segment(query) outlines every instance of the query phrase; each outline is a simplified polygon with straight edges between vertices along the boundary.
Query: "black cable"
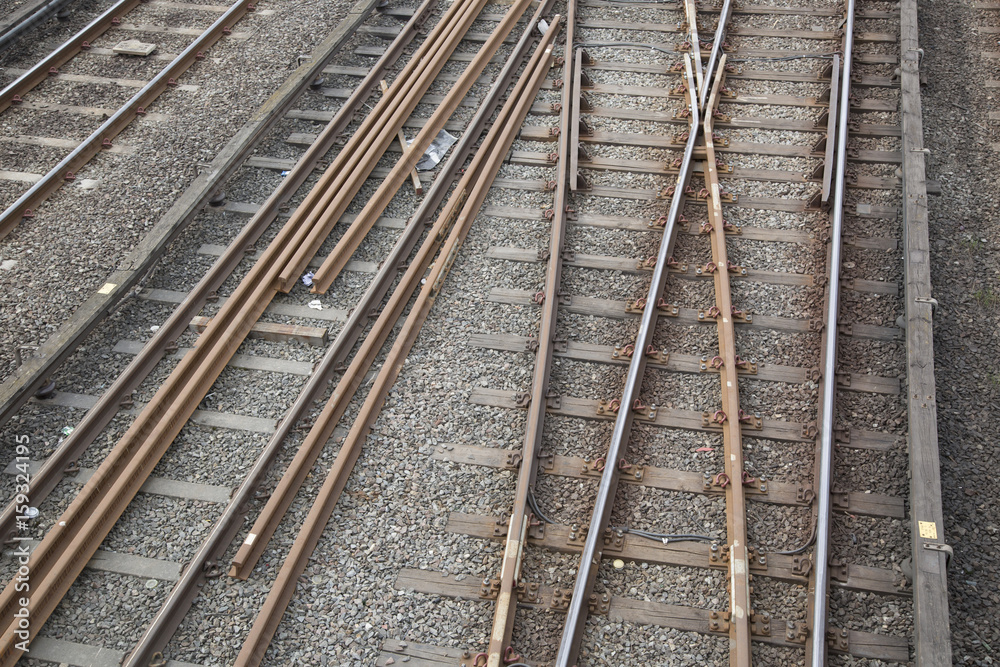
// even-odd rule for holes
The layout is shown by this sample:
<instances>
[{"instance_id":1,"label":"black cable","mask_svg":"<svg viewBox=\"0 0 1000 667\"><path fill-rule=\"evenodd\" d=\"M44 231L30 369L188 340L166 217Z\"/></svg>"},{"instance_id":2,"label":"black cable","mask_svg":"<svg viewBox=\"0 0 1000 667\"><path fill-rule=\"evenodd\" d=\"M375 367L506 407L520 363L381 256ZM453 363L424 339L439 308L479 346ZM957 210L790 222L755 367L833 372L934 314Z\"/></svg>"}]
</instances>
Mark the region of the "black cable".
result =
<instances>
[{"instance_id":1,"label":"black cable","mask_svg":"<svg viewBox=\"0 0 1000 667\"><path fill-rule=\"evenodd\" d=\"M538 518L540 518L543 522L551 524L556 523L543 514L540 510L534 497L532 493L529 492L527 499L527 502L530 508Z\"/></svg>"}]
</instances>

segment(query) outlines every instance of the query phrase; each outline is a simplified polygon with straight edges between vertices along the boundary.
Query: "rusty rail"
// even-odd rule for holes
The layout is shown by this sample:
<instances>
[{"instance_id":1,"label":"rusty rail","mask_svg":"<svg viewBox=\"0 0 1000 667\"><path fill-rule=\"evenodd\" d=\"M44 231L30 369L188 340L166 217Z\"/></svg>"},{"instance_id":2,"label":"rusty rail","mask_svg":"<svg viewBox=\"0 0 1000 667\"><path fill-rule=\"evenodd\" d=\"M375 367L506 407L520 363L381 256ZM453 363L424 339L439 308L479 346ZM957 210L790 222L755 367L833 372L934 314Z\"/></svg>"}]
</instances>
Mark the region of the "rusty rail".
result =
<instances>
[{"instance_id":1,"label":"rusty rail","mask_svg":"<svg viewBox=\"0 0 1000 667\"><path fill-rule=\"evenodd\" d=\"M390 96L382 99L402 99L398 106L387 105L378 115L392 114L392 122L403 123L422 98L426 88L447 61L485 4L485 0L478 0L465 8L455 21L437 34L429 35L425 43L429 47L425 58L412 59L413 70L400 75L389 89ZM308 222L312 227L303 244L286 263L279 275L279 289L286 292L290 290L326 237L338 222L353 198L342 196L337 178L350 176L339 174L331 183L317 185L309 196L311 200L318 195L318 200L308 212ZM437 133L437 128L432 135L427 131L432 124L440 129L475 80L463 78L449 93L442 104L411 144L409 149L392 169L373 199L379 199L381 212L406 178L408 173ZM483 48L493 54L502 40L495 30ZM379 153L383 152L396 135L383 132L378 139ZM321 266L314 277L314 292L323 271ZM358 224L357 218L345 235ZM504 22L508 34L511 26ZM345 265L349 257L343 257Z\"/></svg>"},{"instance_id":2,"label":"rusty rail","mask_svg":"<svg viewBox=\"0 0 1000 667\"><path fill-rule=\"evenodd\" d=\"M249 506L288 434L326 387L336 367L348 353L360 332L369 311L382 297L395 275L398 261L390 258L341 331L290 408L283 417L246 478L234 493L222 516L216 522L136 645L123 663L124 667L145 667L162 659L160 652L170 639L199 592L207 576L219 569L217 563L242 525ZM319 135L313 144L243 231L254 230L259 235L278 213L278 206L298 189L314 168L316 163L329 150L364 99L372 93L377 81L398 57L437 4L437 0L425 0L345 104ZM243 257L246 246L239 236L227 249ZM181 316L182 324L191 319ZM408 254L411 244L403 250ZM434 199L432 191L427 201Z\"/></svg>"},{"instance_id":3,"label":"rusty rail","mask_svg":"<svg viewBox=\"0 0 1000 667\"><path fill-rule=\"evenodd\" d=\"M205 304L209 296L218 290L245 257L247 248L252 247L277 216L280 208L302 185L373 91L379 78L396 60L414 36L436 4L436 0L426 0L352 95L320 133L316 141L306 152L209 270L128 366L102 395L72 432L31 479L28 495L36 504L45 498L64 476L64 471L80 457L119 411L123 403L148 375ZM299 74L300 82L277 108L283 108L315 78L314 73L322 69L322 63L318 63ZM0 533L7 541L14 533L16 503L7 504L0 516ZM368 0L368 4L359 3L352 12L354 17L345 28L357 25L374 9L374 0ZM329 55L333 55L334 47L349 36L351 30L343 30L330 46ZM212 193L210 186L202 198L206 199Z\"/></svg>"},{"instance_id":4,"label":"rusty rail","mask_svg":"<svg viewBox=\"0 0 1000 667\"><path fill-rule=\"evenodd\" d=\"M635 345L635 350L630 363L606 459L608 463L602 475L589 528L580 561L555 664L556 667L570 667L576 664L588 612L588 605L602 554L604 532L610 516L619 479L618 463L627 445L646 362L646 352L650 347L657 317L657 304L663 295L667 272L667 260L672 249L678 217L685 198L684 191L691 174L692 160L698 133L700 115L691 58L685 53L687 87L692 123L662 238Z\"/></svg>"},{"instance_id":5,"label":"rusty rail","mask_svg":"<svg viewBox=\"0 0 1000 667\"><path fill-rule=\"evenodd\" d=\"M383 183L372 196L316 272L313 279L312 293L325 293L346 265L352 255L405 180L407 174L420 159L424 150L432 142L486 66L521 15L521 13L508 12L500 26L493 32L481 51L477 55L473 65L466 69L459 81L449 92L415 137L410 148L393 167ZM286 287L306 265L299 259L296 264L294 259L281 275Z\"/></svg>"},{"instance_id":6,"label":"rusty rail","mask_svg":"<svg viewBox=\"0 0 1000 667\"><path fill-rule=\"evenodd\" d=\"M448 236L389 354L344 442L256 620L236 662L240 667L260 664L302 572L327 523L373 423L434 301L490 186L506 155L548 69L552 51L551 42L558 27L560 17L556 16L508 101L484 142L484 150L489 147L489 155L473 178L463 178L428 236L427 242L436 243L439 236L447 232ZM402 281L409 284L421 281L426 267L412 263Z\"/></svg>"},{"instance_id":7,"label":"rusty rail","mask_svg":"<svg viewBox=\"0 0 1000 667\"><path fill-rule=\"evenodd\" d=\"M731 667L743 667L751 665L750 592L746 505L741 422L745 420L740 405L738 378L740 364L745 364L736 353L734 319L746 320L746 316L732 305L729 271L733 269L728 259L726 244L726 224L722 209L722 192L719 182L713 134L714 126L714 111L718 106L720 88L724 80L726 56L722 55L705 111L704 132L706 155L704 166L712 256L712 261L702 269L713 274L716 299L714 306L699 314L699 318L715 319L718 327L719 354L711 363L718 366L722 396L722 407L711 419L722 426L723 433L725 472L729 483L725 484L730 598L729 625Z\"/></svg>"},{"instance_id":8,"label":"rusty rail","mask_svg":"<svg viewBox=\"0 0 1000 667\"><path fill-rule=\"evenodd\" d=\"M245 580L260 557L306 476L361 383L364 375L387 338L413 292L412 285L410 289L398 288L393 294L351 364L346 370L316 422L308 434L271 495L234 558L229 575ZM511 7L508 16L512 19L497 27L500 39L504 39L520 15L528 6L528 0L522 0ZM493 56L492 50L486 49L479 53L463 75L473 80L478 77L485 65ZM429 239L420 250L417 258L411 264L418 267L424 258L429 265L435 239ZM467 173L473 173L481 158L477 155L473 160L473 165ZM414 225L409 225L409 236L420 230ZM406 258L398 257L397 262ZM458 188L464 187L460 181Z\"/></svg>"},{"instance_id":9,"label":"rusty rail","mask_svg":"<svg viewBox=\"0 0 1000 667\"><path fill-rule=\"evenodd\" d=\"M28 638L35 636L141 486L277 292L277 276L312 230L302 223L302 216L292 216L204 331L195 349L183 358L113 450L31 555L34 588L28 609L33 620ZM353 198L381 156L369 149L376 140L369 128L359 140L357 132L350 142L368 157L359 165L355 151L342 150L326 172L350 170L351 180L344 190ZM0 616L7 624L0 639L0 665L12 665L22 653L14 610L20 606L15 581L10 581L0 596ZM390 98L383 97L373 114L383 135L394 136L403 119L394 125L376 111Z\"/></svg>"},{"instance_id":10,"label":"rusty rail","mask_svg":"<svg viewBox=\"0 0 1000 667\"><path fill-rule=\"evenodd\" d=\"M556 183L548 251L549 255L545 284L542 291L542 312L528 408L524 442L520 452L521 458L500 573L497 582L497 599L489 644L486 653L486 667L502 667L502 656L509 650L517 606L516 590L523 560L523 551L533 517L529 509L529 498L533 493L537 471L538 457L542 444L550 374L554 355L554 347L562 269L562 253L565 241L567 214L572 171L571 151L578 149L572 133L565 131L579 121L580 75L579 68L583 59L574 56L576 0L568 0L562 81L566 82L563 88ZM582 49L576 55L582 56Z\"/></svg>"},{"instance_id":11,"label":"rusty rail","mask_svg":"<svg viewBox=\"0 0 1000 667\"><path fill-rule=\"evenodd\" d=\"M143 115L163 91L177 84L177 80L193 63L204 57L204 53L249 11L255 9L254 0L240 0L234 4L181 53L75 149L61 161L0 215L0 240L10 233L22 219L33 217L37 207L66 182L74 179L77 172L102 150L111 147L113 140L137 117Z\"/></svg>"}]
</instances>

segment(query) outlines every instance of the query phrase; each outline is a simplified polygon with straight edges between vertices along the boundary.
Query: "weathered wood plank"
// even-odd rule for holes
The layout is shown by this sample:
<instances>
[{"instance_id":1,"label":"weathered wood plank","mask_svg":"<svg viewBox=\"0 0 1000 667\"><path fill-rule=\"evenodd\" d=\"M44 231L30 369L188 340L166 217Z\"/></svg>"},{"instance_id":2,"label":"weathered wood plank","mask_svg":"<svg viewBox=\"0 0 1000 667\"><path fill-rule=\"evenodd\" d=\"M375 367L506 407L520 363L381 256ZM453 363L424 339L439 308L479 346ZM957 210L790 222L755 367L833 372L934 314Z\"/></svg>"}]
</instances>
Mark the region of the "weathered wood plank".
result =
<instances>
[{"instance_id":1,"label":"weathered wood plank","mask_svg":"<svg viewBox=\"0 0 1000 667\"><path fill-rule=\"evenodd\" d=\"M920 667L944 667L952 664L949 621L946 553L935 548L945 544L937 428L933 343L933 319L927 197L920 89L920 59L918 32L918 4L916 0L901 0L901 81L904 176L903 209L908 397L912 555L914 578L914 620L916 664Z\"/></svg>"}]
</instances>

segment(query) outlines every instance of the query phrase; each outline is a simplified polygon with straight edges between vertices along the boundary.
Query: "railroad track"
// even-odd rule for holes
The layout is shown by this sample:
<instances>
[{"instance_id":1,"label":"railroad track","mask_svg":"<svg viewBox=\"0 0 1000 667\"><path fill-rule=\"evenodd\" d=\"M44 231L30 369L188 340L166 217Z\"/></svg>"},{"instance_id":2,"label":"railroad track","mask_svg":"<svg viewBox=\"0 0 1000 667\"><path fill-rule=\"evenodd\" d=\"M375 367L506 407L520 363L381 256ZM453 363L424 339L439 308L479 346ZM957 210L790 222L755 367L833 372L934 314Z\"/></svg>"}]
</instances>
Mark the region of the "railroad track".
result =
<instances>
[{"instance_id":1,"label":"railroad track","mask_svg":"<svg viewBox=\"0 0 1000 667\"><path fill-rule=\"evenodd\" d=\"M78 172L101 151L129 152L129 146L115 145L117 136L131 123L145 116L159 96L170 88L187 94L197 90L198 86L181 83L181 76L198 61L205 60L212 45L223 36L246 41L249 33L233 33L236 25L247 12L256 10L254 3L236 3L219 14L217 6L206 6L204 12L128 0L115 3L90 21L47 56L27 67L6 67L4 72L8 80L0 92L0 113L6 112L4 144L21 147L18 151L7 150L8 157L17 156L3 172L6 188L0 204L5 210L0 216L0 232L5 237L23 218L33 218L39 205L64 184L76 181ZM53 136L39 136L33 133L42 126ZM94 178L81 187L95 187Z\"/></svg>"},{"instance_id":2,"label":"railroad track","mask_svg":"<svg viewBox=\"0 0 1000 667\"><path fill-rule=\"evenodd\" d=\"M327 66L340 111L293 110L295 120L330 122L315 137L293 132L284 143L311 146L296 162L259 153L245 164L257 170L291 168L263 205L240 201L236 182L214 216L251 218L227 248L201 246L200 253L223 256L187 296L153 284L141 303L183 301L112 388L41 469L30 492L49 499L33 532L43 538L32 555L31 637L44 627L50 656L74 631L75 608L94 604L86 589L123 581L130 599L140 595L137 575L153 583L115 647L131 665L224 660L242 665L328 659L361 664L617 664L623 650L636 665L685 660L706 664L837 664L841 660L949 664L939 493L930 444L911 430L928 402L905 388L927 382L920 255L919 221L902 231L927 202L913 125L896 110L918 99L917 71L892 28L898 13L864 3L812 8L583 1L534 7L461 2L435 13L430 0L420 6L390 48L355 45L366 66ZM413 195L412 166L445 123L462 137L421 198ZM161 549L159 516L173 511L205 524L174 548ZM16 561L7 562L5 661L17 660ZM232 458L237 435L208 436L204 426L226 426L226 412L254 434L246 456ZM86 573L125 550L146 555L104 575ZM76 497L59 478L80 461L90 479ZM368 114L356 113L384 75L392 81ZM405 125L417 136L402 159L393 147ZM199 336L181 333L210 298ZM7 533L21 512L12 504L0 518ZM902 40L908 39L916 8L905 5ZM318 342L313 351L278 343L291 338ZM419 31L411 60L391 65ZM118 415L121 402L135 390L133 414ZM54 405L80 408L83 403L62 392ZM131 305L127 318L145 322L144 306ZM139 343L121 340L114 351L139 351ZM159 533L134 529L145 514ZM321 176L311 173L329 150Z\"/></svg>"}]
</instances>

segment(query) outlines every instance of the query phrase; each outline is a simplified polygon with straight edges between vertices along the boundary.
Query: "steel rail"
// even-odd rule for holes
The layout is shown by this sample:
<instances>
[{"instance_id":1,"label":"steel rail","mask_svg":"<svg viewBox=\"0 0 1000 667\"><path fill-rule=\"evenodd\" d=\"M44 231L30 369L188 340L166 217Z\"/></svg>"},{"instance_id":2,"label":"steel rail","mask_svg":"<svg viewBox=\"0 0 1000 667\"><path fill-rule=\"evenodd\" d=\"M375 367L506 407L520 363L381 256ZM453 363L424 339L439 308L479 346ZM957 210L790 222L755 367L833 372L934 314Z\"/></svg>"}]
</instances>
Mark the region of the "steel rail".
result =
<instances>
[{"instance_id":1,"label":"steel rail","mask_svg":"<svg viewBox=\"0 0 1000 667\"><path fill-rule=\"evenodd\" d=\"M409 148L391 169L389 174L357 216L315 273L311 292L325 293L343 269L405 180L407 174L421 158L424 151L435 138L497 51L504 40L528 6L519 0L517 12L512 8L497 27L438 107L427 120L411 143ZM304 269L305 264L299 259L297 264L290 263L282 274L282 281L294 281L298 273Z\"/></svg>"},{"instance_id":2,"label":"steel rail","mask_svg":"<svg viewBox=\"0 0 1000 667\"><path fill-rule=\"evenodd\" d=\"M701 47L697 23L697 7L696 0L684 0L684 8L686 20L688 24L688 34L691 45L691 56L694 62L696 86L694 92L709 84L707 80L711 70L705 71L702 60Z\"/></svg>"},{"instance_id":3,"label":"steel rail","mask_svg":"<svg viewBox=\"0 0 1000 667\"><path fill-rule=\"evenodd\" d=\"M142 115L164 90L176 84L178 78L254 6L255 0L238 0L192 43L148 83L26 192L0 214L0 239L4 238L24 218L33 216L35 208L61 187L64 182L74 179L77 172L99 153L112 145L112 141L137 117Z\"/></svg>"},{"instance_id":4,"label":"steel rail","mask_svg":"<svg viewBox=\"0 0 1000 667\"><path fill-rule=\"evenodd\" d=\"M25 18L19 22L0 26L0 55L26 32L55 14L59 13L71 0L52 0L48 2L43 1L34 3L34 7L25 7L31 14L22 14ZM32 8L36 11L31 12Z\"/></svg>"},{"instance_id":5,"label":"steel rail","mask_svg":"<svg viewBox=\"0 0 1000 667\"><path fill-rule=\"evenodd\" d=\"M43 81L53 75L52 68L57 69L77 55L82 50L90 48L90 43L114 25L113 20L128 13L142 2L142 0L119 0L95 19L19 77L0 90L0 114L11 105L20 102L20 98ZM4 47L5 35L0 41L0 52ZM55 4L61 0L56 0L49 5Z\"/></svg>"},{"instance_id":6,"label":"steel rail","mask_svg":"<svg viewBox=\"0 0 1000 667\"><path fill-rule=\"evenodd\" d=\"M380 150L384 151L395 137L395 133L409 115L445 63L465 31L482 7L482 0L464 0L452 4L428 35L397 77L389 93L381 98L341 149L336 160L323 174L292 215L290 223L303 228L314 244L318 234L313 233L314 228L323 227L327 235L352 200L369 171L362 171L359 167L370 162ZM290 288L292 283L283 279L278 286ZM289 261L284 259L282 270ZM341 212L333 218L336 209Z\"/></svg>"},{"instance_id":7,"label":"steel rail","mask_svg":"<svg viewBox=\"0 0 1000 667\"><path fill-rule=\"evenodd\" d=\"M844 218L845 178L849 122L855 0L847 0L843 68L841 78L834 197L830 235L829 274L823 352L823 375L821 405L820 450L818 455L817 510L816 542L814 564L814 590L809 654L811 667L822 667L826 660L826 632L829 584L830 535L832 505L831 495L835 420L837 325L839 312L843 217Z\"/></svg>"},{"instance_id":8,"label":"steel rail","mask_svg":"<svg viewBox=\"0 0 1000 667\"><path fill-rule=\"evenodd\" d=\"M722 51L722 46L725 40L725 30L731 14L732 4L732 0L724 0L716 28L714 39L711 52L706 71L710 73L716 72L716 64ZM706 77L699 90L699 107L704 108L711 85L710 79Z\"/></svg>"},{"instance_id":9,"label":"steel rail","mask_svg":"<svg viewBox=\"0 0 1000 667\"><path fill-rule=\"evenodd\" d=\"M159 362L172 344L188 327L192 319L244 259L248 248L252 247L277 216L282 205L290 199L306 180L374 90L380 78L392 65L415 35L438 0L425 0L355 91L322 130L313 145L306 151L286 177L251 218L209 270L101 397L54 453L47 458L30 482L28 495L36 505L45 498L65 475L65 471L79 458L120 410L124 402ZM0 514L0 535L12 537L17 514L16 503L10 502ZM308 75L301 77L302 83L296 90L302 92L315 77ZM319 63L310 69L320 70L323 64Z\"/></svg>"},{"instance_id":10,"label":"steel rail","mask_svg":"<svg viewBox=\"0 0 1000 667\"><path fill-rule=\"evenodd\" d=\"M272 535L293 501L294 497L344 413L392 328L415 289L415 284L408 288L401 283L388 302L307 435L259 514L243 543L233 558L229 573L232 577L246 579L265 549ZM533 26L550 5L552 0L540 4L496 83L491 89L472 122L472 129L464 133L445 169L452 178L438 178L424 203L414 217L415 222L421 220L434 211L445 196L452 179L457 177L489 117L493 113L532 42ZM406 261L423 231L423 225L412 221L406 228L374 281L331 348L344 348L337 356L342 361L353 346L353 342L388 288L401 263ZM430 263L436 234L428 238L410 264ZM474 157L456 191L467 188L471 178L477 173L484 154L478 153ZM345 339L351 332L355 332L349 343ZM380 289L377 283L386 283Z\"/></svg>"},{"instance_id":11,"label":"steel rail","mask_svg":"<svg viewBox=\"0 0 1000 667\"><path fill-rule=\"evenodd\" d=\"M31 567L36 577L29 610L34 620L29 635L34 636L62 598L183 426L277 292L275 286L278 273L302 242L309 229L293 216L278 234L202 334L195 349L184 357L69 507L32 554ZM0 637L0 665L12 664L21 652L15 644L17 626L12 622ZM11 619L20 599L12 580L0 595L0 618ZM375 166L376 157L354 172L365 178ZM347 157L342 150L333 165L343 164ZM393 135L397 128L389 127Z\"/></svg>"},{"instance_id":12,"label":"steel rail","mask_svg":"<svg viewBox=\"0 0 1000 667\"><path fill-rule=\"evenodd\" d=\"M486 667L501 667L503 656L510 646L517 606L516 592L523 560L523 551L532 515L529 509L529 497L534 490L539 454L542 446L546 405L554 353L554 343L558 313L558 294L561 283L562 253L565 242L571 168L570 152L577 148L569 131L577 104L575 97L580 95L580 76L576 69L580 64L574 54L577 0L567 0L564 58L562 79L565 83L563 88L556 183L548 251L549 255L543 295L542 309L523 446L498 584L497 598L487 654Z\"/></svg>"},{"instance_id":13,"label":"steel rail","mask_svg":"<svg viewBox=\"0 0 1000 667\"><path fill-rule=\"evenodd\" d=\"M839 54L832 57L832 66L827 131L827 144L824 153L822 184L820 195L820 207L828 206L832 188L834 166L834 151L836 143L836 130L839 117L838 113L840 61Z\"/></svg>"},{"instance_id":14,"label":"steel rail","mask_svg":"<svg viewBox=\"0 0 1000 667\"><path fill-rule=\"evenodd\" d=\"M533 59L517 84L520 94L512 94L500 115L507 121L495 123L483 145L491 147L490 153L470 192L459 184L451 201L456 202L451 211L461 209L456 218L448 213L442 214L428 236L434 239L450 227L450 232L413 306L325 480L263 606L235 663L241 667L254 667L262 661L270 642L312 552L319 540L369 432L438 293L460 247L485 197L548 70L552 50L551 41L558 30L559 18L558 14L536 50L542 57ZM422 268L412 264L403 280L409 282L423 278Z\"/></svg>"},{"instance_id":15,"label":"steel rail","mask_svg":"<svg viewBox=\"0 0 1000 667\"><path fill-rule=\"evenodd\" d=\"M388 133L389 129L404 122L415 108L485 5L487 0L475 0L462 6L452 22L437 35L429 35L423 46L429 49L425 56L411 60L415 69L407 78L397 77L387 94L366 120L381 122L388 117L389 124L384 126L374 143L368 148L352 145L344 147L343 152L349 155L352 162L342 171L336 172L329 184L318 183L307 198L312 203L305 220L309 230L302 243L286 262L280 271L277 286L280 291L288 292L348 207L356 194L356 190L343 190L343 184L358 180L351 164L363 162L383 153L396 136L396 132ZM459 89L472 84L464 75L449 93L444 104L457 106L465 92L458 96ZM498 41L497 36L502 30L498 26L483 49L498 48L502 37ZM408 154L419 156L430 142L431 136L422 147L415 140ZM505 16L503 36L508 34L512 26ZM398 171L394 169L389 178L398 178ZM476 58L480 69L486 65ZM427 135L418 135L422 140Z\"/></svg>"},{"instance_id":16,"label":"steel rail","mask_svg":"<svg viewBox=\"0 0 1000 667\"><path fill-rule=\"evenodd\" d=\"M736 314L732 301L721 194L713 139L714 111L719 101L719 90L724 80L726 55L719 62L711 93L705 109L704 128L705 150L704 174L708 195L708 216L711 227L712 262L704 268L712 271L716 297L719 352L722 362L719 369L722 397L721 414L716 412L715 421L722 421L724 448L724 469L731 483L725 486L729 572L730 607L729 611L730 667L749 667L752 662L750 620L751 614L746 504L741 424L743 417L740 402L734 323Z\"/></svg>"},{"instance_id":17,"label":"steel rail","mask_svg":"<svg viewBox=\"0 0 1000 667\"><path fill-rule=\"evenodd\" d=\"M589 599L597 573L603 548L603 533L609 519L619 478L618 462L627 444L633 419L633 405L638 396L646 362L645 352L652 339L657 312L656 305L664 291L667 272L667 261L672 246L676 224L684 197L684 189L690 177L700 118L691 58L685 53L686 73L692 124L662 237L635 345L635 352L630 363L620 404L606 458L608 462L602 475L589 528L579 566L554 667L571 667L576 664L587 616Z\"/></svg>"},{"instance_id":18,"label":"steel rail","mask_svg":"<svg viewBox=\"0 0 1000 667\"><path fill-rule=\"evenodd\" d=\"M369 312L387 291L398 269L399 255L407 256L413 244L399 243L393 251L403 249L391 256L352 313L340 334L319 363L294 403L284 415L247 476L233 494L226 508L187 566L137 643L122 664L126 667L145 667L162 659L161 651L171 638L208 577L218 571L217 563L241 527L253 499L288 434L326 387L337 366L346 357L364 326ZM278 206L298 189L349 122L356 106L373 91L383 73L398 57L438 1L425 0L345 104L319 135L314 143L243 231L253 230L258 236L277 214ZM238 236L227 251L236 250L241 258L247 246ZM425 202L434 201L435 193L433 188ZM255 224L258 219L266 221L264 225Z\"/></svg>"}]
</instances>

